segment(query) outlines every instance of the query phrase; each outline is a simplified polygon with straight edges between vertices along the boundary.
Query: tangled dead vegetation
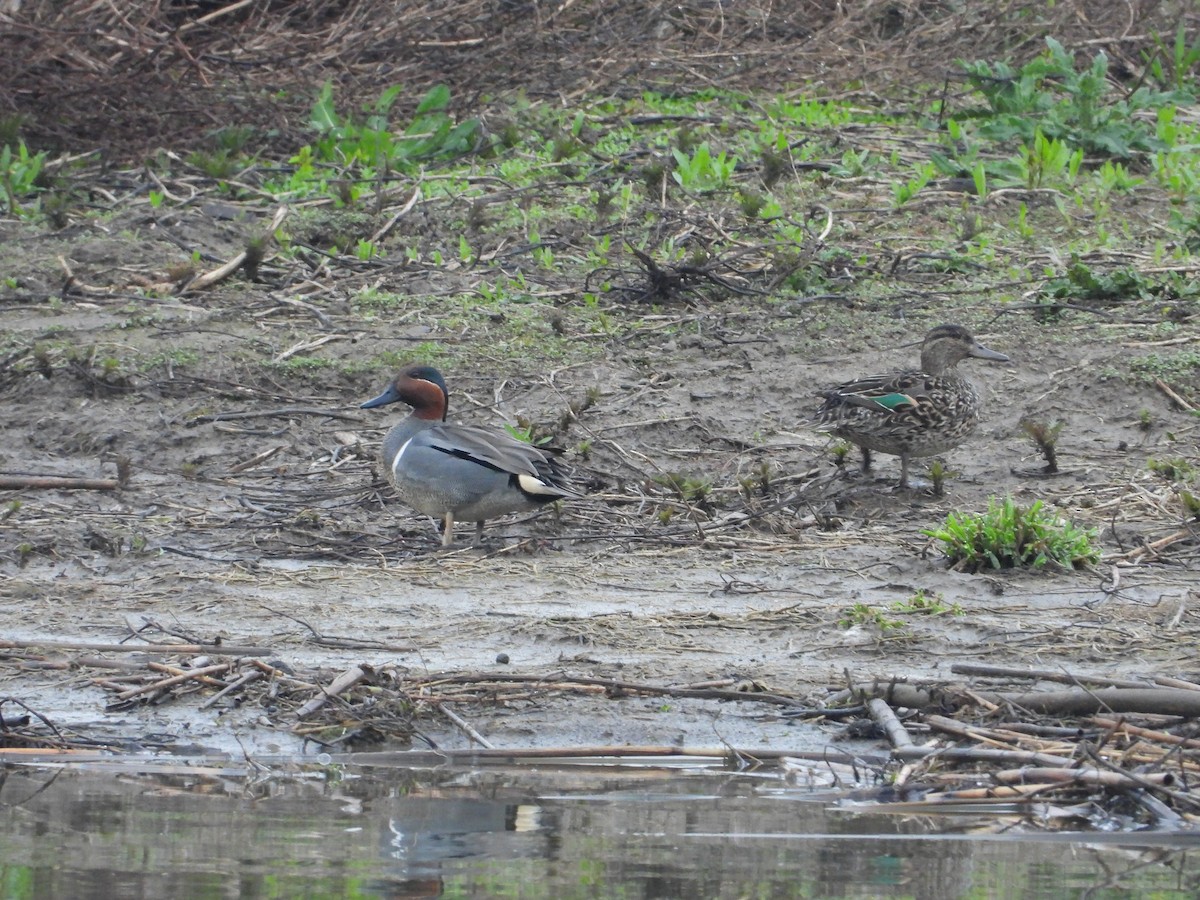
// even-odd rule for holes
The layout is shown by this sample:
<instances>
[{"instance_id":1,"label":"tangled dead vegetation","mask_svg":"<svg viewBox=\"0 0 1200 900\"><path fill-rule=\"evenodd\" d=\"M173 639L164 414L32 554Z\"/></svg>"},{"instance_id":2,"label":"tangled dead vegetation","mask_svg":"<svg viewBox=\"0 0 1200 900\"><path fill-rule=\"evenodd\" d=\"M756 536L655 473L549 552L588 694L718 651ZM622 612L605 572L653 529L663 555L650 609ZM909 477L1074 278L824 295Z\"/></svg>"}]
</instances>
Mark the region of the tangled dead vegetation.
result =
<instances>
[{"instance_id":1,"label":"tangled dead vegetation","mask_svg":"<svg viewBox=\"0 0 1200 900\"><path fill-rule=\"evenodd\" d=\"M330 752L417 747L441 762L473 763L554 758L720 757L742 769L779 764L790 781L839 786L888 785L870 796L887 801L889 810L926 814L984 807L999 815L1017 815L1048 829L1077 827L1080 822L1107 828L1190 828L1200 815L1200 740L1192 723L1200 714L1200 685L1188 678L1169 676L1123 679L1061 671L960 663L951 669L969 682L865 680L803 698L776 693L760 682L732 678L680 686L574 675L465 672L415 675L402 666L357 664L341 672L293 672L262 660L269 648L211 645L90 645L3 641L0 652L30 668L58 668L110 693L109 712L199 700L198 709L245 707L258 710L260 718ZM848 737L887 740L888 752L848 753L830 749L809 753L672 746L569 747L517 750L497 748L469 722L490 709L516 709L555 702L621 701L640 696L667 698L676 705L705 700L756 707L763 718L797 718L845 728ZM23 701L0 698L0 751L118 749L82 734L67 733ZM465 735L470 750L445 750L421 733L422 726L439 720Z\"/></svg>"},{"instance_id":2,"label":"tangled dead vegetation","mask_svg":"<svg viewBox=\"0 0 1200 900\"><path fill-rule=\"evenodd\" d=\"M729 89L816 83L830 90L883 90L887 84L941 83L958 59L1028 58L1040 50L1043 35L1053 34L1066 45L1105 49L1117 71L1138 72L1157 35L1170 34L1197 11L1191 4L1145 0L1108 4L1019 0L996 3L902 2L880 0L851 4L820 0L783 4L762 0L747 2L522 2L518 0L453 0L419 3L330 0L312 3L151 1L129 5L84 1L14 0L0 10L0 116L16 116L33 146L85 152L101 148L120 158L135 158L155 148L195 144L202 135L233 125L252 125L278 147L293 148L316 86L331 79L344 96L374 98L384 86L404 85L410 106L433 85L446 84L463 107L477 109L495 96L520 90L531 96L620 95L623 91Z\"/></svg>"}]
</instances>

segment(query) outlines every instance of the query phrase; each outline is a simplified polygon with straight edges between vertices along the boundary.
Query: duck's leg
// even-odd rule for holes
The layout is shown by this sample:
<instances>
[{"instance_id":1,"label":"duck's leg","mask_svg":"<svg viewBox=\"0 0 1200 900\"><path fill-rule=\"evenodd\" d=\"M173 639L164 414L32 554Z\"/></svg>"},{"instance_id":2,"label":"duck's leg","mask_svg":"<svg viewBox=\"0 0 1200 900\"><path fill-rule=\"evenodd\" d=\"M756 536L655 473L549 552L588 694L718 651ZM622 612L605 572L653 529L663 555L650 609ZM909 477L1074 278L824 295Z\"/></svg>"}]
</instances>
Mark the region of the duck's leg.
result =
<instances>
[{"instance_id":1,"label":"duck's leg","mask_svg":"<svg viewBox=\"0 0 1200 900\"><path fill-rule=\"evenodd\" d=\"M899 488L904 489L909 487L908 474L909 456L906 454L900 454L901 466L901 474L899 484Z\"/></svg>"},{"instance_id":2,"label":"duck's leg","mask_svg":"<svg viewBox=\"0 0 1200 900\"><path fill-rule=\"evenodd\" d=\"M872 463L871 452L868 448L860 446L861 458L861 470L864 474L871 472Z\"/></svg>"},{"instance_id":3,"label":"duck's leg","mask_svg":"<svg viewBox=\"0 0 1200 900\"><path fill-rule=\"evenodd\" d=\"M453 546L453 537L454 515L452 511L446 511L443 523L442 548L447 548Z\"/></svg>"},{"instance_id":4,"label":"duck's leg","mask_svg":"<svg viewBox=\"0 0 1200 900\"><path fill-rule=\"evenodd\" d=\"M476 531L473 546L476 548L482 547L483 543L484 525L485 524L483 520L476 521Z\"/></svg>"}]
</instances>

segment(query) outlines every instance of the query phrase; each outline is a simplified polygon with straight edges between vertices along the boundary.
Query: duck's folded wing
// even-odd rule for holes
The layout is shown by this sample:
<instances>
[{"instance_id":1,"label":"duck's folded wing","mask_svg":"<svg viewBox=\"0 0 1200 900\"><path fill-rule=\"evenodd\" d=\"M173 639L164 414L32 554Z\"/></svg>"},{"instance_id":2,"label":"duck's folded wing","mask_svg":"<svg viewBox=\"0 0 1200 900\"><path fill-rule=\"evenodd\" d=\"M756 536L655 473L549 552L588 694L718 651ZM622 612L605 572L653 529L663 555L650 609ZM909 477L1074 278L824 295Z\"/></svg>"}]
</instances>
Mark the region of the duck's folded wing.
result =
<instances>
[{"instance_id":1,"label":"duck's folded wing","mask_svg":"<svg viewBox=\"0 0 1200 900\"><path fill-rule=\"evenodd\" d=\"M544 450L516 439L503 432L477 426L456 425L431 428L424 432L423 436L430 447L458 458L467 460L494 470L511 474L543 477L538 465L548 460L547 453L561 453L561 450Z\"/></svg>"},{"instance_id":2,"label":"duck's folded wing","mask_svg":"<svg viewBox=\"0 0 1200 900\"><path fill-rule=\"evenodd\" d=\"M928 376L923 373L912 372L897 374L870 376L843 384L832 390L822 393L828 404L856 406L879 412L899 411L916 406L920 397L927 395Z\"/></svg>"}]
</instances>

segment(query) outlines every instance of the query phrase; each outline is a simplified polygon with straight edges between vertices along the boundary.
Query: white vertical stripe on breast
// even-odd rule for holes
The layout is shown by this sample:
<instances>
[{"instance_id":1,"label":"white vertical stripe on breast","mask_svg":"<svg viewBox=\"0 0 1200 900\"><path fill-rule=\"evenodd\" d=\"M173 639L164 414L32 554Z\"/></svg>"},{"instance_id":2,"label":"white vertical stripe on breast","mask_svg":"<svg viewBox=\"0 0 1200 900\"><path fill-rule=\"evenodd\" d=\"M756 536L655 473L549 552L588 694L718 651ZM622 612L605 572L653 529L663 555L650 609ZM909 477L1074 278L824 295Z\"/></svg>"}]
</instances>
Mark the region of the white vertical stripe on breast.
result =
<instances>
[{"instance_id":1,"label":"white vertical stripe on breast","mask_svg":"<svg viewBox=\"0 0 1200 900\"><path fill-rule=\"evenodd\" d=\"M412 438L410 438L400 447L395 456L391 468L394 479L398 477L401 460L405 452L411 444Z\"/></svg>"}]
</instances>

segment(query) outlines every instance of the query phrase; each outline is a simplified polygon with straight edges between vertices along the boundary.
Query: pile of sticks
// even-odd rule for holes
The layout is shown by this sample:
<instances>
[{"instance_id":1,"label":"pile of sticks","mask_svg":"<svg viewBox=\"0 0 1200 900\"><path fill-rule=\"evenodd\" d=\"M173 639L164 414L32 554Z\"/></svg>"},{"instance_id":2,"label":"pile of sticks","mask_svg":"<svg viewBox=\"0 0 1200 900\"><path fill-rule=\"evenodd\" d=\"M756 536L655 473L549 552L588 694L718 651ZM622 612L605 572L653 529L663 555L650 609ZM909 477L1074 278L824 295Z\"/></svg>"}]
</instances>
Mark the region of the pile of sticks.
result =
<instances>
[{"instance_id":1,"label":"pile of sticks","mask_svg":"<svg viewBox=\"0 0 1200 900\"><path fill-rule=\"evenodd\" d=\"M1092 820L1098 813L1119 818L1123 827L1192 827L1200 811L1200 682L1169 675L1133 679L965 663L951 667L961 681L916 683L898 679L852 682L812 706L753 681L730 679L683 685L663 685L558 673L449 673L414 676L398 665L355 664L339 672L296 673L264 660L271 648L214 644L109 644L0 640L0 657L19 660L22 668L77 670L85 683L109 692L109 712L196 698L198 711L248 704L263 710L264 720L329 750L354 750L366 743L409 747L423 724L448 723L465 736L470 749L438 753L484 763L488 759L675 756L714 757L745 768L773 762L854 773L855 787L862 787L864 770L907 810L932 811L991 803L997 813L1054 809L1059 815ZM886 750L791 752L787 749L641 747L497 749L469 720L475 711L576 696L611 699L643 696L758 704L767 717L803 718L827 724L855 719L875 725L874 735L858 726L855 736L887 741ZM0 698L0 747L95 748L96 742L69 736L19 698Z\"/></svg>"},{"instance_id":2,"label":"pile of sticks","mask_svg":"<svg viewBox=\"0 0 1200 900\"><path fill-rule=\"evenodd\" d=\"M1200 715L1200 683L1167 676L1124 679L998 666L962 664L951 667L955 674L976 676L971 685L912 685L900 682L857 684L838 694L837 699L855 699L888 741L893 770L889 787L904 796L903 810L934 812L968 804L974 813L992 803L997 812L1036 812L1043 822L1051 809L1060 817L1094 820L1097 814L1119 819L1120 827L1193 827L1200 819L1200 736L1194 723ZM1030 681L1071 684L1069 689L1029 690ZM998 682L1024 682L1025 689L999 691L988 688Z\"/></svg>"}]
</instances>

